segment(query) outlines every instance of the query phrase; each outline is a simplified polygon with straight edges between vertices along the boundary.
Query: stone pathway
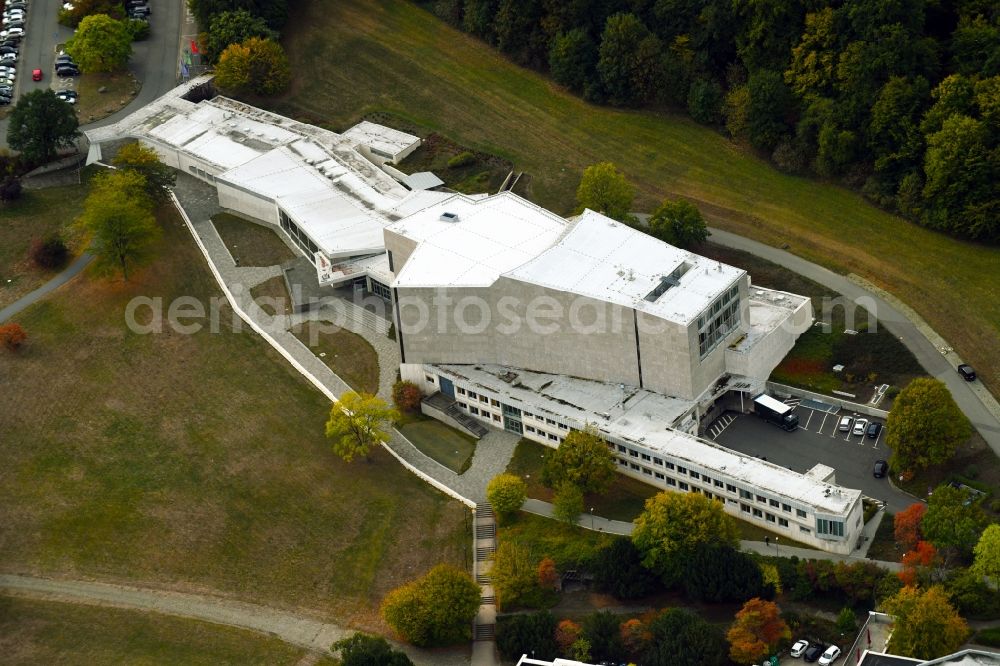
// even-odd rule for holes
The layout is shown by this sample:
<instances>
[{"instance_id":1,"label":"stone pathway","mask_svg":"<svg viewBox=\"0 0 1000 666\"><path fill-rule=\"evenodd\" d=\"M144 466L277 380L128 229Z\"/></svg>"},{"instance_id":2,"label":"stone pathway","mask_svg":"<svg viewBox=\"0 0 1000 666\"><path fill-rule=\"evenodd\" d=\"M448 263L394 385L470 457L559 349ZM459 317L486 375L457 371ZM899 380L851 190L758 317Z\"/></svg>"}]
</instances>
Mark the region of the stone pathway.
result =
<instances>
[{"instance_id":1,"label":"stone pathway","mask_svg":"<svg viewBox=\"0 0 1000 666\"><path fill-rule=\"evenodd\" d=\"M219 597L170 591L126 585L76 580L57 580L17 575L0 575L0 590L7 594L54 601L149 611L251 630L273 636L317 654L330 655L332 643L355 633L344 627L282 610ZM468 664L466 655L425 651L406 645L394 644L395 648L405 650L414 663L430 666Z\"/></svg>"}]
</instances>

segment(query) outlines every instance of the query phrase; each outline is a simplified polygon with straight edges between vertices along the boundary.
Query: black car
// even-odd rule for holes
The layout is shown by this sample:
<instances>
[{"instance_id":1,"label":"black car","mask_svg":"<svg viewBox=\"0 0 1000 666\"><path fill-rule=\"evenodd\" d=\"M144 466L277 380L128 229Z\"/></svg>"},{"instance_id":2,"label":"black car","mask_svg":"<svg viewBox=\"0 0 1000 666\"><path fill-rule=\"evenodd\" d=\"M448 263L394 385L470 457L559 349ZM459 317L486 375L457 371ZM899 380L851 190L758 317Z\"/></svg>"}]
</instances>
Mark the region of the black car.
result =
<instances>
[{"instance_id":1,"label":"black car","mask_svg":"<svg viewBox=\"0 0 1000 666\"><path fill-rule=\"evenodd\" d=\"M888 473L889 467L887 461L883 460L878 460L874 463L873 472L873 476L876 478L884 478Z\"/></svg>"},{"instance_id":2,"label":"black car","mask_svg":"<svg viewBox=\"0 0 1000 666\"><path fill-rule=\"evenodd\" d=\"M882 427L883 427L881 423L873 421L868 426L866 432L868 438L876 439L881 431Z\"/></svg>"},{"instance_id":3,"label":"black car","mask_svg":"<svg viewBox=\"0 0 1000 666\"><path fill-rule=\"evenodd\" d=\"M10 97L0 96L0 106L3 106L11 104L12 100L12 98Z\"/></svg>"},{"instance_id":4,"label":"black car","mask_svg":"<svg viewBox=\"0 0 1000 666\"><path fill-rule=\"evenodd\" d=\"M68 77L79 76L80 72L79 69L74 66L67 66L57 66L56 71L57 75L61 77Z\"/></svg>"},{"instance_id":5,"label":"black car","mask_svg":"<svg viewBox=\"0 0 1000 666\"><path fill-rule=\"evenodd\" d=\"M961 364L963 365L959 365L957 369L959 374L967 381L974 381L976 378L976 373L972 367L966 364Z\"/></svg>"},{"instance_id":6,"label":"black car","mask_svg":"<svg viewBox=\"0 0 1000 666\"><path fill-rule=\"evenodd\" d=\"M824 643L812 643L806 651L803 656L804 661L809 662L816 662L825 651L827 647Z\"/></svg>"}]
</instances>

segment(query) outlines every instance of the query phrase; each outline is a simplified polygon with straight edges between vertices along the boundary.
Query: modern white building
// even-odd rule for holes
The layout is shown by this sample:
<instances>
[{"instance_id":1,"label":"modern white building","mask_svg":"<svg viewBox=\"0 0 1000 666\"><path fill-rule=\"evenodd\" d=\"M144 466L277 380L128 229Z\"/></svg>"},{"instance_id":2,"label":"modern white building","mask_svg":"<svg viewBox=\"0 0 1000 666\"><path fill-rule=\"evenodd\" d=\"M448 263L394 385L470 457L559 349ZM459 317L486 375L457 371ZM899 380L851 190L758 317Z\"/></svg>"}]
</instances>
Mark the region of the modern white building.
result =
<instances>
[{"instance_id":1,"label":"modern white building","mask_svg":"<svg viewBox=\"0 0 1000 666\"><path fill-rule=\"evenodd\" d=\"M417 137L365 121L340 135L215 95L209 76L191 81L113 125L87 131L92 161L100 158L100 144L131 137L156 150L165 163L214 185L221 205L242 216L275 225L316 267L320 284L358 283L392 302L404 377L416 382L444 408L426 408L460 426L478 420L555 448L570 430L596 426L615 453L620 472L666 490L701 493L724 504L729 513L823 550L848 554L859 541L862 524L861 492L837 486L833 469L820 465L803 474L731 451L698 437L702 426L727 407L748 411L752 398L813 319L809 298L755 286L745 271L669 245L591 210L568 220L508 192L472 196L436 190L436 181L424 174L405 175L391 166L420 145Z\"/></svg>"}]
</instances>

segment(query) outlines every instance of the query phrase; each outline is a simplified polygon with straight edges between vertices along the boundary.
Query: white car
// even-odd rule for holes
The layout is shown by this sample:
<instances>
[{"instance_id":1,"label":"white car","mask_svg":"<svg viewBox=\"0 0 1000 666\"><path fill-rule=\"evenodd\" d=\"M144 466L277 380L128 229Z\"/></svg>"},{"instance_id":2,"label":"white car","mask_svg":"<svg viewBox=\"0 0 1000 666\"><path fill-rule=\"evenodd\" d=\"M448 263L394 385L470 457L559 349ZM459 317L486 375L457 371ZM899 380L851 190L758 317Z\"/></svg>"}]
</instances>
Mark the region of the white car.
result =
<instances>
[{"instance_id":1,"label":"white car","mask_svg":"<svg viewBox=\"0 0 1000 666\"><path fill-rule=\"evenodd\" d=\"M804 640L797 640L792 646L790 652L790 656L797 658L802 656L809 647L808 641Z\"/></svg>"},{"instance_id":2,"label":"white car","mask_svg":"<svg viewBox=\"0 0 1000 666\"><path fill-rule=\"evenodd\" d=\"M16 76L16 68L12 66L8 65L0 65L0 75L12 76L10 77Z\"/></svg>"},{"instance_id":3,"label":"white car","mask_svg":"<svg viewBox=\"0 0 1000 666\"><path fill-rule=\"evenodd\" d=\"M840 420L838 428L840 432L850 432L853 421L853 418L849 416L843 416Z\"/></svg>"},{"instance_id":4,"label":"white car","mask_svg":"<svg viewBox=\"0 0 1000 666\"><path fill-rule=\"evenodd\" d=\"M24 20L24 16L15 14L16 15L7 16L3 17L2 21L2 25L7 25L13 23L22 23Z\"/></svg>"},{"instance_id":5,"label":"white car","mask_svg":"<svg viewBox=\"0 0 1000 666\"><path fill-rule=\"evenodd\" d=\"M24 34L24 28L14 27L16 28L12 28L0 31L0 39L13 38L23 38Z\"/></svg>"},{"instance_id":6,"label":"white car","mask_svg":"<svg viewBox=\"0 0 1000 666\"><path fill-rule=\"evenodd\" d=\"M831 646L820 656L818 663L821 666L829 666L835 662L840 657L841 651L839 647L835 646Z\"/></svg>"},{"instance_id":7,"label":"white car","mask_svg":"<svg viewBox=\"0 0 1000 666\"><path fill-rule=\"evenodd\" d=\"M18 62L18 57L16 53L9 53L0 55L0 64L12 64Z\"/></svg>"},{"instance_id":8,"label":"white car","mask_svg":"<svg viewBox=\"0 0 1000 666\"><path fill-rule=\"evenodd\" d=\"M868 425L869 421L866 419L858 419L855 423L853 427L852 435L857 436L864 436L866 432Z\"/></svg>"}]
</instances>

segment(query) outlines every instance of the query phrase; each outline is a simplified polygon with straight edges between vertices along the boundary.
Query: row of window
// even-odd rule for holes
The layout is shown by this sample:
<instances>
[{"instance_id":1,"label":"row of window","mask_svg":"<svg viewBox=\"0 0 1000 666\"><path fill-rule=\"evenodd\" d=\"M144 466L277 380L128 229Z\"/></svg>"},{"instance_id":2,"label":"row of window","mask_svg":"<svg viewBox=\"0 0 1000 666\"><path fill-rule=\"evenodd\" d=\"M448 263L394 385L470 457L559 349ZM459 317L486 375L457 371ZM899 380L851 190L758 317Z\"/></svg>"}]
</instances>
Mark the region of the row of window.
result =
<instances>
[{"instance_id":1,"label":"row of window","mask_svg":"<svg viewBox=\"0 0 1000 666\"><path fill-rule=\"evenodd\" d=\"M391 289L386 285L373 279L370 280L372 293L386 300L391 300Z\"/></svg>"},{"instance_id":2,"label":"row of window","mask_svg":"<svg viewBox=\"0 0 1000 666\"><path fill-rule=\"evenodd\" d=\"M202 169L195 166L189 166L188 169L190 173L203 179L213 183L216 182L216 177L212 174Z\"/></svg>"},{"instance_id":3,"label":"row of window","mask_svg":"<svg viewBox=\"0 0 1000 666\"><path fill-rule=\"evenodd\" d=\"M301 248L308 258L312 260L314 255L319 250L316 245L298 226L284 211L279 211L280 226L285 230L289 237Z\"/></svg>"},{"instance_id":4,"label":"row of window","mask_svg":"<svg viewBox=\"0 0 1000 666\"><path fill-rule=\"evenodd\" d=\"M838 521L826 519L817 519L817 533L840 537L844 537L844 525L842 521Z\"/></svg>"},{"instance_id":5,"label":"row of window","mask_svg":"<svg viewBox=\"0 0 1000 666\"><path fill-rule=\"evenodd\" d=\"M519 412L522 419L534 419L540 422L555 426L560 430L567 431L570 429L568 425L557 421L553 419L534 414L526 411L521 411L503 404L503 409L509 409L513 412ZM462 387L456 387L456 391L458 395L465 396L470 400L479 400L479 402L497 407L501 406L500 401L488 397L466 389Z\"/></svg>"},{"instance_id":6,"label":"row of window","mask_svg":"<svg viewBox=\"0 0 1000 666\"><path fill-rule=\"evenodd\" d=\"M698 319L699 345L700 356L703 358L739 325L741 316L738 285L734 285L727 293L716 299Z\"/></svg>"},{"instance_id":7,"label":"row of window","mask_svg":"<svg viewBox=\"0 0 1000 666\"><path fill-rule=\"evenodd\" d=\"M503 423L502 417L484 408L480 409L476 404L471 404L461 401L456 402L460 408L467 410L470 414L487 419L491 419L496 423ZM529 424L524 426L524 431L542 438L546 438L550 441L560 443L564 440L562 437ZM500 405L499 401L493 400L489 400L484 396L479 396L470 392L466 392L466 396L474 396L480 400L483 404L490 404L495 407Z\"/></svg>"}]
</instances>

